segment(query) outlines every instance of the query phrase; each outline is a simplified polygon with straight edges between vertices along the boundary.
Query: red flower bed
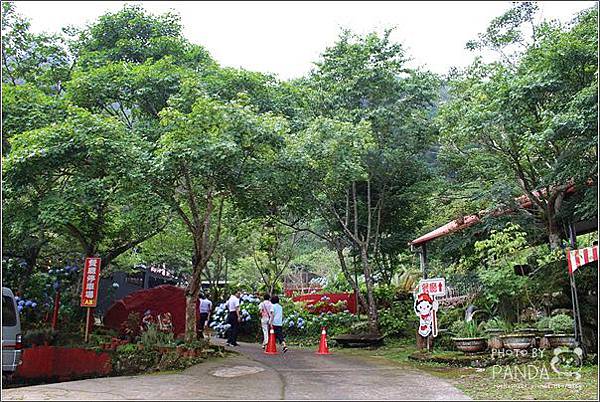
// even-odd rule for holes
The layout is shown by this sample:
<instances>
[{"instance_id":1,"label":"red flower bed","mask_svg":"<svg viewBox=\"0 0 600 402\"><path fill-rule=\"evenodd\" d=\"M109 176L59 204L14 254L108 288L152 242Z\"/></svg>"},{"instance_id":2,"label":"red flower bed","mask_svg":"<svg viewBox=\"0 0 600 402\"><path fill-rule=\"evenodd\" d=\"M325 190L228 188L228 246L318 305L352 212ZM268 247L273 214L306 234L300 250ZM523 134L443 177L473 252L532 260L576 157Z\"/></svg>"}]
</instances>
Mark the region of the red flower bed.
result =
<instances>
[{"instance_id":1,"label":"red flower bed","mask_svg":"<svg viewBox=\"0 0 600 402\"><path fill-rule=\"evenodd\" d=\"M351 313L355 315L357 311L356 306L356 299L354 293L324 293L320 294L306 294L293 297L292 300L296 302L307 302L307 307L309 311L314 313L329 312L336 313L338 309L335 305L341 301L345 301L345 308Z\"/></svg>"},{"instance_id":2,"label":"red flower bed","mask_svg":"<svg viewBox=\"0 0 600 402\"><path fill-rule=\"evenodd\" d=\"M98 376L103 375L108 375L111 371L111 359L109 353L97 353L93 351L81 348L67 348L51 346L35 346L33 347L24 349L22 357L23 364L18 366L15 376L23 378L34 379L46 379L57 378L60 380L67 380L84 377L92 375Z\"/></svg>"}]
</instances>

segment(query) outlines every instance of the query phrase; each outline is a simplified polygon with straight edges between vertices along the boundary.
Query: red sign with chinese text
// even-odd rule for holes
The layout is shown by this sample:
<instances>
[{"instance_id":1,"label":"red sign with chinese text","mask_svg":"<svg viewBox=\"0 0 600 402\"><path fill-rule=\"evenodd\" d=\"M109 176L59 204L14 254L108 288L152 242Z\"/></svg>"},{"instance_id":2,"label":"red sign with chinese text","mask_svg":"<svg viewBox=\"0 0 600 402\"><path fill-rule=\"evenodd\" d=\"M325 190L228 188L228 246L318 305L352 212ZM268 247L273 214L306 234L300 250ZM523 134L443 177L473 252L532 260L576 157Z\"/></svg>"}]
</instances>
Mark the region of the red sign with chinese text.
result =
<instances>
[{"instance_id":1,"label":"red sign with chinese text","mask_svg":"<svg viewBox=\"0 0 600 402\"><path fill-rule=\"evenodd\" d=\"M81 300L80 307L96 307L97 303L98 287L99 283L101 259L93 257L91 258L86 258L84 267Z\"/></svg>"},{"instance_id":2,"label":"red sign with chinese text","mask_svg":"<svg viewBox=\"0 0 600 402\"><path fill-rule=\"evenodd\" d=\"M446 293L445 278L434 278L430 279L422 280L419 282L418 293L427 293L432 296L445 296Z\"/></svg>"}]
</instances>

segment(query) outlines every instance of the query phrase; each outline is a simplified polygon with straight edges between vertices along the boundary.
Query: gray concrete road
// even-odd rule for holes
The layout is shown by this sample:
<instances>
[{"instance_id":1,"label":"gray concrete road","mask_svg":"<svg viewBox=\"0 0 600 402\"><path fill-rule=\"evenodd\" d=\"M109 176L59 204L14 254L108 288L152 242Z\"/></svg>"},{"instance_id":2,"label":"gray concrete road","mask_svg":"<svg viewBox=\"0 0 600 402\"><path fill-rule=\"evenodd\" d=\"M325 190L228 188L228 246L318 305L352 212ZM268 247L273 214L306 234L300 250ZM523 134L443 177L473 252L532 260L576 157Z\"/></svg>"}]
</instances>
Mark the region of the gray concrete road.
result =
<instances>
[{"instance_id":1,"label":"gray concrete road","mask_svg":"<svg viewBox=\"0 0 600 402\"><path fill-rule=\"evenodd\" d=\"M93 379L2 390L2 400L99 400L144 399L162 400L173 399L243 399L248 400L293 399L315 400L334 399L383 400L463 400L468 399L463 393L444 381L423 372L379 358L371 358L343 356L335 353L323 356L310 351L291 349L284 355L265 355L258 345L241 343L239 347L234 348L240 355L208 362L190 368L178 374L164 374Z\"/></svg>"}]
</instances>

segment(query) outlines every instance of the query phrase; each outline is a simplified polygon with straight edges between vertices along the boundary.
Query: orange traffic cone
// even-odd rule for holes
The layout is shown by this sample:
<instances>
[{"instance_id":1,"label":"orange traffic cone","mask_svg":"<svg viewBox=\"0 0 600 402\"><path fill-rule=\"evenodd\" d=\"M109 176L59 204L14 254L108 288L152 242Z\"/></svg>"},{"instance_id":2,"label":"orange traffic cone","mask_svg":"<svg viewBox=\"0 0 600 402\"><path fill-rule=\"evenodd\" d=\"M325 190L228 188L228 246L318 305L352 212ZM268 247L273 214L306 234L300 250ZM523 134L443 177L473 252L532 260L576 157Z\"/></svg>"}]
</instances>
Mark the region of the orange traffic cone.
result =
<instances>
[{"instance_id":1,"label":"orange traffic cone","mask_svg":"<svg viewBox=\"0 0 600 402\"><path fill-rule=\"evenodd\" d=\"M269 354L278 354L276 346L276 340L274 330L272 326L271 325L269 332L269 337L267 345L264 353Z\"/></svg>"},{"instance_id":2,"label":"orange traffic cone","mask_svg":"<svg viewBox=\"0 0 600 402\"><path fill-rule=\"evenodd\" d=\"M320 342L317 354L325 355L330 354L327 343L326 334L326 329L324 326L322 329Z\"/></svg>"}]
</instances>

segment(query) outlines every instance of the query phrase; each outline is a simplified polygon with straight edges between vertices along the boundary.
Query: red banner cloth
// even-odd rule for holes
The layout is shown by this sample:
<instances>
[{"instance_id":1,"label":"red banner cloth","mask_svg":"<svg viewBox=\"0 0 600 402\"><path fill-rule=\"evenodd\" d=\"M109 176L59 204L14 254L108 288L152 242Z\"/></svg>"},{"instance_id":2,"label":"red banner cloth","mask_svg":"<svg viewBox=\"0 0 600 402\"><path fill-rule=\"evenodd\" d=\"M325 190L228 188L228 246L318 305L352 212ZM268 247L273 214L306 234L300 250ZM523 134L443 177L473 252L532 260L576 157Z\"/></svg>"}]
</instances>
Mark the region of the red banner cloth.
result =
<instances>
[{"instance_id":1,"label":"red banner cloth","mask_svg":"<svg viewBox=\"0 0 600 402\"><path fill-rule=\"evenodd\" d=\"M141 320L146 310L150 310L153 317L167 312L171 313L174 332L177 335L185 333L185 315L186 301L183 287L182 288L171 285L162 285L149 289L139 290L114 303L107 311L104 317L104 325L119 331L122 322L126 321L130 313L135 312L139 313ZM199 319L198 306L195 307L197 319Z\"/></svg>"},{"instance_id":2,"label":"red banner cloth","mask_svg":"<svg viewBox=\"0 0 600 402\"><path fill-rule=\"evenodd\" d=\"M580 267L587 264L598 260L598 246L596 246L573 250L569 250L567 254L569 274L571 274Z\"/></svg>"},{"instance_id":3,"label":"red banner cloth","mask_svg":"<svg viewBox=\"0 0 600 402\"><path fill-rule=\"evenodd\" d=\"M109 375L112 369L110 355L104 352L98 353L94 351L80 348L67 348L51 346L36 346L23 349L22 365L18 366L15 375L20 378L43 379L58 378L62 380L67 380L79 378L91 375Z\"/></svg>"}]
</instances>

